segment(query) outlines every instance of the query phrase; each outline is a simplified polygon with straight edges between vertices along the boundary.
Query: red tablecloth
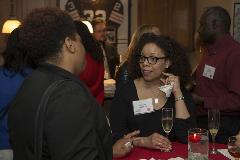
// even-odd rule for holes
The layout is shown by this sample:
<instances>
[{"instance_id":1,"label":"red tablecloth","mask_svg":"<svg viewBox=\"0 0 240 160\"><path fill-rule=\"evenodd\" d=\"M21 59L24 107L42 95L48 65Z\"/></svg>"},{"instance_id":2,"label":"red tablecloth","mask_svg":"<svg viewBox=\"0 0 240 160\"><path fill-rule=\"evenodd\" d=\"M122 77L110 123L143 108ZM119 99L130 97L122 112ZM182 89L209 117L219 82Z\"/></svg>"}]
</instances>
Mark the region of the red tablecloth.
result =
<instances>
[{"instance_id":1,"label":"red tablecloth","mask_svg":"<svg viewBox=\"0 0 240 160\"><path fill-rule=\"evenodd\" d=\"M187 148L187 144L182 144L177 142L173 142L173 152L161 152L157 150L151 150L137 147L133 148L131 152L125 157L121 158L116 158L113 160L138 160L142 158L143 159L148 159L152 158L159 159L166 159L179 157L183 158L187 158L188 153ZM209 159L214 160L225 160L229 159L219 153L220 154L214 155L209 154ZM222 149L227 148L227 146L223 144L216 144L216 148L218 149ZM210 147L211 149L211 144Z\"/></svg>"}]
</instances>

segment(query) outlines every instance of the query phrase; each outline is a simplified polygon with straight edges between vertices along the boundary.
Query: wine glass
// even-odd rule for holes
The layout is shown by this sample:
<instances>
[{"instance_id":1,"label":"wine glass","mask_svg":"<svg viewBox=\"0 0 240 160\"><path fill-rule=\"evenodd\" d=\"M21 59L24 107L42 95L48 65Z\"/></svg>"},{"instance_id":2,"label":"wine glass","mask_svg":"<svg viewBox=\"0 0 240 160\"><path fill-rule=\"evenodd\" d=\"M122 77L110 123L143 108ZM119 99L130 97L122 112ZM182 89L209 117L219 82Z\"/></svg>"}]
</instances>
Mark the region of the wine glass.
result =
<instances>
[{"instance_id":1,"label":"wine glass","mask_svg":"<svg viewBox=\"0 0 240 160\"><path fill-rule=\"evenodd\" d=\"M218 153L215 147L215 139L216 135L218 132L220 124L220 111L217 109L209 109L208 112L208 126L210 133L212 137L213 146L211 152L210 150L210 154L216 154Z\"/></svg>"},{"instance_id":2,"label":"wine glass","mask_svg":"<svg viewBox=\"0 0 240 160\"><path fill-rule=\"evenodd\" d=\"M167 139L170 131L171 131L173 124L173 109L171 108L163 108L162 111L162 125L163 129L166 134Z\"/></svg>"},{"instance_id":3,"label":"wine glass","mask_svg":"<svg viewBox=\"0 0 240 160\"><path fill-rule=\"evenodd\" d=\"M240 146L237 145L236 142L237 141L236 136L231 136L230 138L229 136L228 143L228 151L232 157L233 156L235 159L235 160L239 160L240 158Z\"/></svg>"}]
</instances>

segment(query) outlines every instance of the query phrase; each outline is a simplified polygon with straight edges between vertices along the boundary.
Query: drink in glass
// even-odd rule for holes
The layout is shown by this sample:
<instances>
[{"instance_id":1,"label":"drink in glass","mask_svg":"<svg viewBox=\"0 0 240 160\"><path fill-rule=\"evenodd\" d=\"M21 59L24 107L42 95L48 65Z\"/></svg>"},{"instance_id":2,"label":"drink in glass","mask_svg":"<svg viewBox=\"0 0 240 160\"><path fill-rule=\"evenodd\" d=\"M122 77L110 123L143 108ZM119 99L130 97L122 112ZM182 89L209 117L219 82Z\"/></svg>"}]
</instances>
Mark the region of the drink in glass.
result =
<instances>
[{"instance_id":1,"label":"drink in glass","mask_svg":"<svg viewBox=\"0 0 240 160\"><path fill-rule=\"evenodd\" d=\"M168 137L168 136L172 128L173 124L173 109L171 108L163 108L162 111L162 125L163 129L166 134L167 139Z\"/></svg>"},{"instance_id":2,"label":"drink in glass","mask_svg":"<svg viewBox=\"0 0 240 160\"><path fill-rule=\"evenodd\" d=\"M210 150L210 154L216 154L218 153L215 147L215 138L218 132L218 131L220 124L220 111L217 109L209 109L208 112L208 125L209 131L212 137L213 147L211 151Z\"/></svg>"},{"instance_id":3,"label":"drink in glass","mask_svg":"<svg viewBox=\"0 0 240 160\"><path fill-rule=\"evenodd\" d=\"M208 135L208 131L205 129L198 128L188 129L188 160L208 160L209 140Z\"/></svg>"}]
</instances>

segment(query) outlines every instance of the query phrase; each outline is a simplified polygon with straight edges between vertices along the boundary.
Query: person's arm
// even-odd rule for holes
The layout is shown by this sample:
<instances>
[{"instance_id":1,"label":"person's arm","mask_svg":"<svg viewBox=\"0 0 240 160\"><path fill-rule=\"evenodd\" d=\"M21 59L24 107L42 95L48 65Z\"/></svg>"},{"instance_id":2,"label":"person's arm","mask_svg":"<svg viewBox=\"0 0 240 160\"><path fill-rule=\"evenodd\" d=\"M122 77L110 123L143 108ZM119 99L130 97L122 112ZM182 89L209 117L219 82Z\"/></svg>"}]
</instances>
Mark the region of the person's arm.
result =
<instances>
[{"instance_id":1,"label":"person's arm","mask_svg":"<svg viewBox=\"0 0 240 160\"><path fill-rule=\"evenodd\" d=\"M127 126L127 122L128 116L127 118L128 112L128 106L130 102L128 102L126 98L126 94L130 94L126 92L125 87L118 87L115 93L114 99L113 99L110 112L110 124L112 131L113 137L113 141L114 143L119 139L129 132Z\"/></svg>"},{"instance_id":2,"label":"person's arm","mask_svg":"<svg viewBox=\"0 0 240 160\"><path fill-rule=\"evenodd\" d=\"M49 103L45 129L45 134L48 146L49 151L51 156L51 159L56 160L80 160L78 159L92 160L97 159L99 155L99 149L102 145L98 143L98 132L95 121L99 120L96 114L96 106L91 106L91 100L85 90L79 91L79 87L75 85L69 86L68 84L63 90L59 90L56 95L54 99L50 99ZM111 153L111 150L108 152Z\"/></svg>"},{"instance_id":3,"label":"person's arm","mask_svg":"<svg viewBox=\"0 0 240 160\"><path fill-rule=\"evenodd\" d=\"M147 148L151 149L155 149L167 151L171 150L172 148L171 142L165 137L161 135L158 133L154 133L146 137L137 137L137 138L133 140L133 145L135 146Z\"/></svg>"},{"instance_id":4,"label":"person's arm","mask_svg":"<svg viewBox=\"0 0 240 160\"><path fill-rule=\"evenodd\" d=\"M187 119L191 116L190 115L188 111L187 107L185 103L184 98L182 91L180 87L180 81L179 77L174 75L170 73L165 73L163 72L164 75L168 77L165 79L161 79L164 84L172 84L173 86L172 93L175 99L175 106L176 114L176 118L183 119Z\"/></svg>"},{"instance_id":5,"label":"person's arm","mask_svg":"<svg viewBox=\"0 0 240 160\"><path fill-rule=\"evenodd\" d=\"M183 91L184 100L183 100L187 108L188 112L190 116L190 117L186 119L177 118L174 121L174 126L173 126L175 130L175 134L178 140L182 143L187 143L187 133L188 129L196 127L196 109L195 105L193 101L193 99L190 93L186 91Z\"/></svg>"},{"instance_id":6,"label":"person's arm","mask_svg":"<svg viewBox=\"0 0 240 160\"><path fill-rule=\"evenodd\" d=\"M112 148L113 150L113 156L114 158L123 157L127 155L131 150L133 147L133 141L140 132L141 131L138 130L134 131L130 133L129 133L122 138L117 141L114 143Z\"/></svg>"},{"instance_id":7,"label":"person's arm","mask_svg":"<svg viewBox=\"0 0 240 160\"><path fill-rule=\"evenodd\" d=\"M240 147L240 130L239 132L236 136L237 142L236 140L236 144Z\"/></svg>"},{"instance_id":8,"label":"person's arm","mask_svg":"<svg viewBox=\"0 0 240 160\"><path fill-rule=\"evenodd\" d=\"M186 93L182 91L180 87L180 81L179 77L169 73L163 73L163 74L168 77L165 79L161 79L161 81L165 84L173 84L173 88L172 93L174 97L175 111L176 112L174 122L174 127L176 136L180 142L185 143L187 142L187 131L188 129L193 127L194 125L195 117L193 113L193 110L195 110L195 107L192 98L190 94L184 94Z\"/></svg>"}]
</instances>

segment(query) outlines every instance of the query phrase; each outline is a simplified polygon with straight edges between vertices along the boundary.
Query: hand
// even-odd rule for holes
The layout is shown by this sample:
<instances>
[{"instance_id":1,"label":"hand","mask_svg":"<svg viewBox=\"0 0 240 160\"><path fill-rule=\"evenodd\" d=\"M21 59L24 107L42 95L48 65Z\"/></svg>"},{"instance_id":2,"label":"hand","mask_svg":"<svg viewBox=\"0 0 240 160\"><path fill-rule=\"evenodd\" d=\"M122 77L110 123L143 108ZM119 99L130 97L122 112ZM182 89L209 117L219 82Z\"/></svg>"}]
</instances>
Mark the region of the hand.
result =
<instances>
[{"instance_id":1,"label":"hand","mask_svg":"<svg viewBox=\"0 0 240 160\"><path fill-rule=\"evenodd\" d=\"M236 142L237 146L239 146L240 148L240 131L237 136L236 134L236 137L237 141Z\"/></svg>"},{"instance_id":2,"label":"hand","mask_svg":"<svg viewBox=\"0 0 240 160\"><path fill-rule=\"evenodd\" d=\"M153 133L153 134L147 137L141 137L134 139L133 144L139 146L144 147L152 149L157 149L167 151L171 150L172 148L171 142L165 137L157 133Z\"/></svg>"},{"instance_id":3,"label":"hand","mask_svg":"<svg viewBox=\"0 0 240 160\"><path fill-rule=\"evenodd\" d=\"M166 73L162 72L163 76L164 75L168 77L165 79L161 79L163 78L159 79L166 85L166 84L170 84L173 83L173 88L172 93L173 93L175 97L179 97L183 95L182 94L180 86L180 81L179 77L169 73Z\"/></svg>"},{"instance_id":4,"label":"hand","mask_svg":"<svg viewBox=\"0 0 240 160\"><path fill-rule=\"evenodd\" d=\"M134 138L136 138L136 136L141 132L137 130L137 131L132 132L124 136L123 138L118 140L113 146L113 156L114 158L121 157L125 156L126 155L130 152L133 147L132 143Z\"/></svg>"}]
</instances>

